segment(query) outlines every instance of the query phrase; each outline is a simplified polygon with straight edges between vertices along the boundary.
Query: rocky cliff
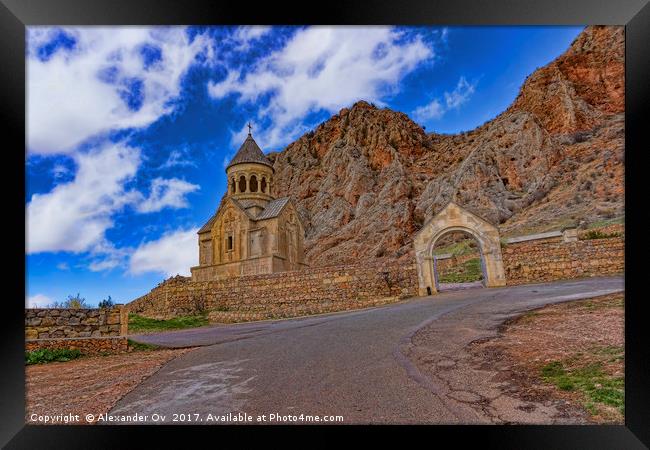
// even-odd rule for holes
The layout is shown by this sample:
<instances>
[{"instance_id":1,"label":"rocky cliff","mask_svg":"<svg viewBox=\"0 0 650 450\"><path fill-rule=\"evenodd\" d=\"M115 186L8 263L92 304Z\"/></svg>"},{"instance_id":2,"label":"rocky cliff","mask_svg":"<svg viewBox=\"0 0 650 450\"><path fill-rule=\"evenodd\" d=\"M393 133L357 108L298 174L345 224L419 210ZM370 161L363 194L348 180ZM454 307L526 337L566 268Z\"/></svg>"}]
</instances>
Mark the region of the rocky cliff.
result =
<instances>
[{"instance_id":1,"label":"rocky cliff","mask_svg":"<svg viewBox=\"0 0 650 450\"><path fill-rule=\"evenodd\" d=\"M536 231L623 215L624 121L624 31L622 27L587 27L565 53L527 78L513 104L496 118L469 132L453 135L428 134L405 114L360 102L340 112L280 152L268 155L274 163L276 195L290 195L295 199L306 227L306 249L308 262L314 266L352 262L362 257L404 257L412 252L411 237L426 221L451 199L498 225L505 235Z\"/></svg>"}]
</instances>

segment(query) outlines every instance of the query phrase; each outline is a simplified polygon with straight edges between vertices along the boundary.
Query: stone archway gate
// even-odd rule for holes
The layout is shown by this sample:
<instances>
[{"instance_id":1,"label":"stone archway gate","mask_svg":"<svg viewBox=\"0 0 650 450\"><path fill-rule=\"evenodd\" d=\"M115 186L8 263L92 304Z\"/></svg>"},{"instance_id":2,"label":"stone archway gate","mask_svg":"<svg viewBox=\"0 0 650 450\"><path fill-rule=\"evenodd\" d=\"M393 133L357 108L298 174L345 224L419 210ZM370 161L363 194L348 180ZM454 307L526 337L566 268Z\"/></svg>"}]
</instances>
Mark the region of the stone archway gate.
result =
<instances>
[{"instance_id":1,"label":"stone archway gate","mask_svg":"<svg viewBox=\"0 0 650 450\"><path fill-rule=\"evenodd\" d=\"M456 231L461 231L469 234L477 240L483 260L485 271L485 286L490 287L505 286L506 282L502 259L500 237L498 228L485 220L462 208L453 202L450 202L437 214L424 225L416 234L414 238L415 255L418 273L419 295L423 296L436 293L436 285L434 276L433 257L433 250L438 239L449 232Z\"/></svg>"}]
</instances>

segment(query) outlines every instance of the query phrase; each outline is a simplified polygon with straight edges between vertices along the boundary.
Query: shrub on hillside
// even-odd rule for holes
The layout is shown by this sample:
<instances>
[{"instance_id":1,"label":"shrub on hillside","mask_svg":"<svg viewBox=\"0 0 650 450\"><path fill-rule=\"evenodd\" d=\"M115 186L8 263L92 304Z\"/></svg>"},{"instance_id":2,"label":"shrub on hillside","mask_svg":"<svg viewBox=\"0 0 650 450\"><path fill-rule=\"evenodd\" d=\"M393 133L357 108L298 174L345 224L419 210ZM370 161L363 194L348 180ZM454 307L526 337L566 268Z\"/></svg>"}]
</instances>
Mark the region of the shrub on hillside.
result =
<instances>
[{"instance_id":1,"label":"shrub on hillside","mask_svg":"<svg viewBox=\"0 0 650 450\"><path fill-rule=\"evenodd\" d=\"M590 230L585 233L585 234L580 238L584 240L599 239L604 239L609 238L620 237L620 233L605 233L598 230Z\"/></svg>"}]
</instances>

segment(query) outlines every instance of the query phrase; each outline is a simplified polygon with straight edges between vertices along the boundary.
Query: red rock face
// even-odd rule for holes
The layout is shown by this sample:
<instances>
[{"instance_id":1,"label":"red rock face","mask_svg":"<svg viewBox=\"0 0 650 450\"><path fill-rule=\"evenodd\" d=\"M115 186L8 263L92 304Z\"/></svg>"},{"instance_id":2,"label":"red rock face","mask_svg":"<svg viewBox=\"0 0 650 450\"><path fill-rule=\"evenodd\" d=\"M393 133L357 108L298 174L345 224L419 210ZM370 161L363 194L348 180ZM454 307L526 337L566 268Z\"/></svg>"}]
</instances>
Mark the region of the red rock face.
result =
<instances>
[{"instance_id":1,"label":"red rock face","mask_svg":"<svg viewBox=\"0 0 650 450\"><path fill-rule=\"evenodd\" d=\"M409 257L412 253L411 236L451 199L498 224L504 234L522 233L623 215L624 105L624 39L623 27L588 27L558 59L529 76L513 104L499 116L471 132L454 135L428 134L404 114L361 102L345 109L280 152L269 155L274 164L277 196L291 195L296 201L306 228L306 250L308 262L313 265L328 265L354 262L360 258Z\"/></svg>"}]
</instances>

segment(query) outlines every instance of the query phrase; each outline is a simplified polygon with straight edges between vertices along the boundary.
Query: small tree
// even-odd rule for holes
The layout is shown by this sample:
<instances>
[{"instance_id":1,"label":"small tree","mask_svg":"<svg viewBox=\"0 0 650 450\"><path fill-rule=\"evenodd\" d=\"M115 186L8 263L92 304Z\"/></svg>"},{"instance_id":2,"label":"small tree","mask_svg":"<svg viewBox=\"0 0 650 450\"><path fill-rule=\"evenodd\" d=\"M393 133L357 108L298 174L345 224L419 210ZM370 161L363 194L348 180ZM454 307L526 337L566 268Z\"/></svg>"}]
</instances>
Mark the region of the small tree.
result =
<instances>
[{"instance_id":1,"label":"small tree","mask_svg":"<svg viewBox=\"0 0 650 450\"><path fill-rule=\"evenodd\" d=\"M87 307L86 300L86 299L81 297L79 293L77 293L76 296L69 295L67 299L63 304L64 309L65 308L76 309L83 308Z\"/></svg>"},{"instance_id":2,"label":"small tree","mask_svg":"<svg viewBox=\"0 0 650 450\"><path fill-rule=\"evenodd\" d=\"M98 304L98 307L101 308L110 308L114 306L114 301L113 303L112 299L110 295L105 299L101 300Z\"/></svg>"}]
</instances>

